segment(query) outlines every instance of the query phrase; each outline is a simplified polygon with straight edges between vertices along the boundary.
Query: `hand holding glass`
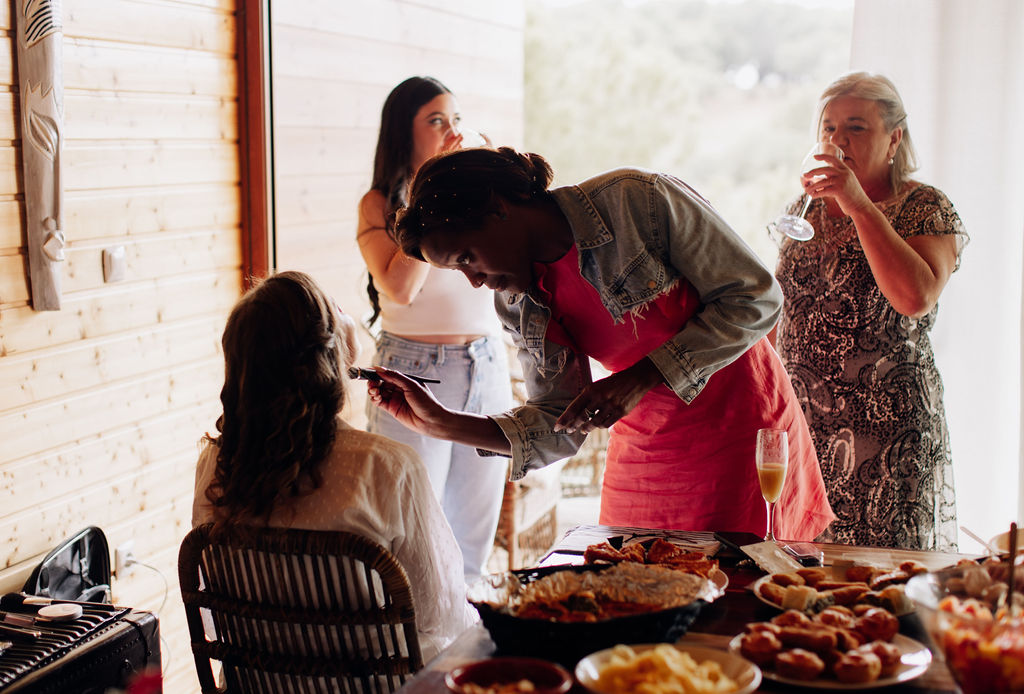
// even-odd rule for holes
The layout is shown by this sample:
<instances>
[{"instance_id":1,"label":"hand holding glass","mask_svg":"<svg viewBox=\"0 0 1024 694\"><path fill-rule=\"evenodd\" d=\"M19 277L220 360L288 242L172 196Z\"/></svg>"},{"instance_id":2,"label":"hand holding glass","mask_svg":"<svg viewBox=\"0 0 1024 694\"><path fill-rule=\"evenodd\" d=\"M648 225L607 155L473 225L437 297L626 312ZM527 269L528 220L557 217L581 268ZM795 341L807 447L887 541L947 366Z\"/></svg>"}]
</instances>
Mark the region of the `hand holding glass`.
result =
<instances>
[{"instance_id":1,"label":"hand holding glass","mask_svg":"<svg viewBox=\"0 0 1024 694\"><path fill-rule=\"evenodd\" d=\"M813 199L808 195L798 215L787 214L779 216L774 222L775 228L791 238L801 241L810 240L814 235L814 227L804 218ZM815 159L816 155L830 155L842 160L843 152L839 147L829 142L818 142L805 157L801 165L801 175L815 169L829 165L825 162Z\"/></svg>"},{"instance_id":2,"label":"hand holding glass","mask_svg":"<svg viewBox=\"0 0 1024 694\"><path fill-rule=\"evenodd\" d=\"M756 466L762 495L766 502L768 514L766 541L776 541L773 518L775 506L779 499L784 486L788 463L788 436L786 430L761 429L757 432L756 455Z\"/></svg>"}]
</instances>

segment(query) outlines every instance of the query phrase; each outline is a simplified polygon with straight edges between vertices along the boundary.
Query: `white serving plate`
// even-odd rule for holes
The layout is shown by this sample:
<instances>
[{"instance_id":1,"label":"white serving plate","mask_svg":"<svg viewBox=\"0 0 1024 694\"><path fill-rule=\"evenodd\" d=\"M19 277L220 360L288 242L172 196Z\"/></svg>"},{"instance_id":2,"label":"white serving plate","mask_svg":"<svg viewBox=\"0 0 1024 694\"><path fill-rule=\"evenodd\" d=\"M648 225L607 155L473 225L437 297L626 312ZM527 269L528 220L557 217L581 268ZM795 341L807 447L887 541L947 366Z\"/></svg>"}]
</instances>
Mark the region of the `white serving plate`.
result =
<instances>
[{"instance_id":1,"label":"white serving plate","mask_svg":"<svg viewBox=\"0 0 1024 694\"><path fill-rule=\"evenodd\" d=\"M759 578L750 585L750 589L753 591L756 598L764 604L779 610L783 610L781 604L772 601L763 596L760 591L760 587L765 583L771 581L772 574L767 574ZM827 566L825 567L817 567L824 570L828 576L827 580L846 580L843 576L837 576L834 567ZM915 612L912 606L902 611L892 613L898 617Z\"/></svg>"},{"instance_id":2,"label":"white serving plate","mask_svg":"<svg viewBox=\"0 0 1024 694\"><path fill-rule=\"evenodd\" d=\"M749 694L757 689L762 680L761 670L755 665L738 654L708 647L682 644L673 644L677 650L690 654L698 663L709 660L719 663L725 675L737 682L738 688L728 694ZM595 694L619 694L600 689L597 685L600 669L611 659L613 648L598 651L580 660L575 669L576 679L587 689ZM631 644L630 648L639 653L651 650L659 644Z\"/></svg>"},{"instance_id":3,"label":"white serving plate","mask_svg":"<svg viewBox=\"0 0 1024 694\"><path fill-rule=\"evenodd\" d=\"M777 674L769 668L762 669L762 674L765 679L784 684L824 690L857 690L881 688L913 680L927 671L932 659L932 655L928 648L919 642L901 634L896 634L891 642L901 652L901 661L893 675L881 678L869 683L844 683L823 676L813 680L802 680L787 678ZM738 635L730 641L730 652L738 655L740 651L740 640L743 635Z\"/></svg>"}]
</instances>

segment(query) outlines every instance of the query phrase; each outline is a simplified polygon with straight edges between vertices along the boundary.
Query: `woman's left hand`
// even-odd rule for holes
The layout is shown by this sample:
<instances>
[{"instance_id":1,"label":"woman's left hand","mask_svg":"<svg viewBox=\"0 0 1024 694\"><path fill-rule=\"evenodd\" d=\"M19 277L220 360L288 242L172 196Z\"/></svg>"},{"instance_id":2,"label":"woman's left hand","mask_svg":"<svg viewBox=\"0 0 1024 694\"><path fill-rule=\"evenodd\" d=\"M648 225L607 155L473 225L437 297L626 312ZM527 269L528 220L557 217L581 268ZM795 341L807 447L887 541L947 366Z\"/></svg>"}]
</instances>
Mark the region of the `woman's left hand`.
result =
<instances>
[{"instance_id":1,"label":"woman's left hand","mask_svg":"<svg viewBox=\"0 0 1024 694\"><path fill-rule=\"evenodd\" d=\"M645 357L631 367L590 384L574 399L555 423L554 431L579 432L588 433L597 428L608 428L632 410L649 390L663 381L661 374L651 361Z\"/></svg>"}]
</instances>

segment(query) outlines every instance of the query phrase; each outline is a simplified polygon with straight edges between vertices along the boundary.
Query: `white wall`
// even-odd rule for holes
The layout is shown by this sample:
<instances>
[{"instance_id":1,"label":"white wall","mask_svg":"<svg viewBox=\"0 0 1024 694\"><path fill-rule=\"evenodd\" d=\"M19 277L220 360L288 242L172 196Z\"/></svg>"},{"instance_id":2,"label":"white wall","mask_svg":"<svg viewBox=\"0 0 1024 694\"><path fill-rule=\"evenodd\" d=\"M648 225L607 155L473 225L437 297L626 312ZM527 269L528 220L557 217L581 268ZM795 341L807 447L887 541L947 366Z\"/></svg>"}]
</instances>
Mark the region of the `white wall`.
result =
<instances>
[{"instance_id":1,"label":"white wall","mask_svg":"<svg viewBox=\"0 0 1024 694\"><path fill-rule=\"evenodd\" d=\"M1020 501L1022 494L1021 435L1022 238L1024 234L1024 70L1024 1L1010 0L856 0L851 68L883 73L894 80L904 99L921 167L916 177L942 189L955 204L973 240L964 252L961 270L954 274L941 299L937 325L932 334L946 389L946 405L951 432L960 523L987 538L1008 528L1010 520L1021 520ZM981 550L977 543L961 534L961 549L972 552Z\"/></svg>"}]
</instances>

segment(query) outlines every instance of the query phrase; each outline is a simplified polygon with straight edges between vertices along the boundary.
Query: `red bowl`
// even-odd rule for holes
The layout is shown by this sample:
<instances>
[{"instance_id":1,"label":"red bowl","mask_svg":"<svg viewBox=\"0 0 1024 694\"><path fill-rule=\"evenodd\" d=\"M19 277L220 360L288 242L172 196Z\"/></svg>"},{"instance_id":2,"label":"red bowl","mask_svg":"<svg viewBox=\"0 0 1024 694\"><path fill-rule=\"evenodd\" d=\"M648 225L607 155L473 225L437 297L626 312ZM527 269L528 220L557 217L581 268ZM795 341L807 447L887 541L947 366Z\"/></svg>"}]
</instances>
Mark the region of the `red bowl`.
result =
<instances>
[{"instance_id":1,"label":"red bowl","mask_svg":"<svg viewBox=\"0 0 1024 694\"><path fill-rule=\"evenodd\" d=\"M446 674L445 681L449 689L457 694L466 694L465 685L470 683L483 687L516 683L522 680L529 680L534 686L534 694L565 694L572 687L573 681L572 677L566 669L552 662L536 658L516 657L495 657L474 662L455 668Z\"/></svg>"}]
</instances>

